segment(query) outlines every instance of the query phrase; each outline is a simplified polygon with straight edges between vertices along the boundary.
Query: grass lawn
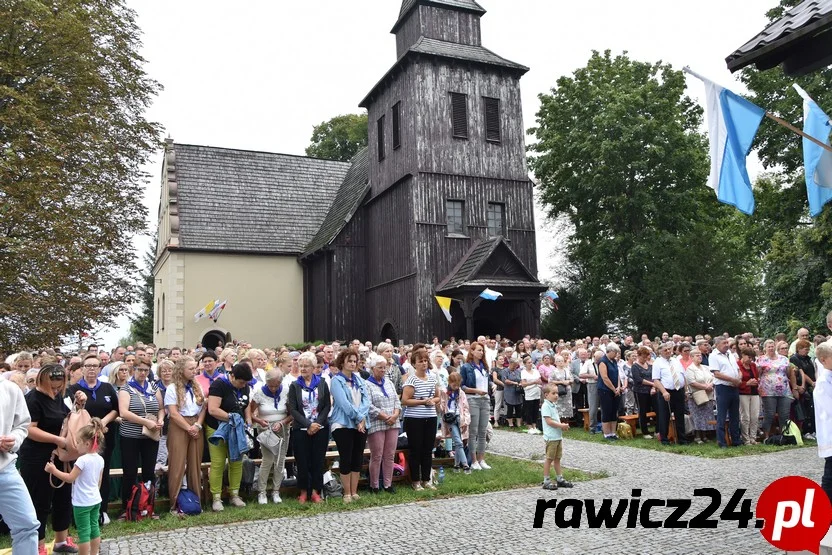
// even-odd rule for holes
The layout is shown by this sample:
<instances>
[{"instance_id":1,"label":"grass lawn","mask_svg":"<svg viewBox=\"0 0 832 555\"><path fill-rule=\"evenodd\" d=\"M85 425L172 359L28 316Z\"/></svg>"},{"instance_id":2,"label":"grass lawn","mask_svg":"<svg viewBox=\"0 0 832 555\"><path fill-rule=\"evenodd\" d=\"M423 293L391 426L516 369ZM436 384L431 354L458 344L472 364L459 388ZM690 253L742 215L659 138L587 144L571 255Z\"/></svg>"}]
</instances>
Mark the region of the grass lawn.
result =
<instances>
[{"instance_id":1,"label":"grass lawn","mask_svg":"<svg viewBox=\"0 0 832 555\"><path fill-rule=\"evenodd\" d=\"M470 475L458 474L447 468L445 482L435 491L416 492L406 483L393 484L397 491L392 495L382 492L376 496L360 489L361 499L345 506L339 498L330 500L324 503L300 505L296 499L284 499L282 504L256 505L256 498L248 500L245 508L237 509L227 506L222 513L213 513L209 509L201 515L181 518L162 513L160 520L145 520L138 522L114 522L102 528L103 540L136 534L192 527L224 524L233 522L262 520L266 519L356 510L371 507L384 506L466 495L470 495L539 485L542 481L542 463L494 455L488 455L487 460L493 469L485 472L475 472ZM579 482L605 477L605 474L592 474L576 470L563 469L567 480ZM11 547L10 536L1 536L0 549ZM53 535L49 529L46 538L51 542ZM74 536L74 529L69 533Z\"/></svg>"},{"instance_id":2,"label":"grass lawn","mask_svg":"<svg viewBox=\"0 0 832 555\"><path fill-rule=\"evenodd\" d=\"M643 439L640 435L631 440L620 440L616 442L606 441L601 433L592 434L580 427L571 427L569 431L564 433L564 439L608 444L614 446L623 446L695 456L714 459L720 459L741 456L764 454L782 451L789 449L812 447L817 448L816 442L804 440L804 446L772 446L759 444L755 446L748 445L720 449L715 439L709 439L706 443L699 445L692 443L688 445L678 445L672 444L664 447L658 439ZM518 433L525 433L525 427L519 431L502 426L497 430L506 430Z\"/></svg>"}]
</instances>

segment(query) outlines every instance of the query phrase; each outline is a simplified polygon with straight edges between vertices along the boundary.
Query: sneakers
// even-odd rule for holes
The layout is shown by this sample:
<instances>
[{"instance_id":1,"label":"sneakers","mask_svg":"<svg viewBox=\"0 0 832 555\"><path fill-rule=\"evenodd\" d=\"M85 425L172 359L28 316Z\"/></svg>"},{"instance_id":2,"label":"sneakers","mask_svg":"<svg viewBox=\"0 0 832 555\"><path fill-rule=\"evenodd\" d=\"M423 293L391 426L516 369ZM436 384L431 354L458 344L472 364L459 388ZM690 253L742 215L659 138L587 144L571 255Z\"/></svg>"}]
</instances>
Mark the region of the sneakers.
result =
<instances>
[{"instance_id":1,"label":"sneakers","mask_svg":"<svg viewBox=\"0 0 832 555\"><path fill-rule=\"evenodd\" d=\"M492 468L488 465L487 465L485 461L479 461L479 465L482 470L489 470Z\"/></svg>"},{"instance_id":2,"label":"sneakers","mask_svg":"<svg viewBox=\"0 0 832 555\"><path fill-rule=\"evenodd\" d=\"M282 500L278 491L274 491L272 495L272 501L274 504L278 504L282 503Z\"/></svg>"},{"instance_id":3,"label":"sneakers","mask_svg":"<svg viewBox=\"0 0 832 555\"><path fill-rule=\"evenodd\" d=\"M649 434L644 434L642 437L643 439L647 439L648 440L653 439L653 436Z\"/></svg>"},{"instance_id":4,"label":"sneakers","mask_svg":"<svg viewBox=\"0 0 832 555\"><path fill-rule=\"evenodd\" d=\"M528 428L526 431L527 434L534 435L535 433L535 429L533 428Z\"/></svg>"},{"instance_id":5,"label":"sneakers","mask_svg":"<svg viewBox=\"0 0 832 555\"><path fill-rule=\"evenodd\" d=\"M346 495L343 495L342 500L344 504L350 504L352 501L352 496L348 494L344 494Z\"/></svg>"},{"instance_id":6,"label":"sneakers","mask_svg":"<svg viewBox=\"0 0 832 555\"><path fill-rule=\"evenodd\" d=\"M427 482L426 482L424 486L426 489L433 490L437 490L436 486L431 482L429 481Z\"/></svg>"},{"instance_id":7,"label":"sneakers","mask_svg":"<svg viewBox=\"0 0 832 555\"><path fill-rule=\"evenodd\" d=\"M99 521L100 526L108 525L111 521L109 516L107 512L103 512L100 516Z\"/></svg>"},{"instance_id":8,"label":"sneakers","mask_svg":"<svg viewBox=\"0 0 832 555\"><path fill-rule=\"evenodd\" d=\"M564 488L572 488L573 486L572 482L567 481L564 479L560 479L558 480L557 481L557 487Z\"/></svg>"},{"instance_id":9,"label":"sneakers","mask_svg":"<svg viewBox=\"0 0 832 555\"><path fill-rule=\"evenodd\" d=\"M267 498L267 496L265 492L259 492L258 495L257 501L259 505L265 505L268 503Z\"/></svg>"},{"instance_id":10,"label":"sneakers","mask_svg":"<svg viewBox=\"0 0 832 555\"><path fill-rule=\"evenodd\" d=\"M48 555L47 549L45 545L39 543L38 546L38 555Z\"/></svg>"},{"instance_id":11,"label":"sneakers","mask_svg":"<svg viewBox=\"0 0 832 555\"><path fill-rule=\"evenodd\" d=\"M307 503L307 493L306 491L302 491L299 495L298 500L299 504L303 505Z\"/></svg>"},{"instance_id":12,"label":"sneakers","mask_svg":"<svg viewBox=\"0 0 832 555\"><path fill-rule=\"evenodd\" d=\"M464 474L469 475L473 472L472 471L471 467L467 466L466 465L463 469Z\"/></svg>"},{"instance_id":13,"label":"sneakers","mask_svg":"<svg viewBox=\"0 0 832 555\"><path fill-rule=\"evenodd\" d=\"M370 493L374 495L376 495L380 493L380 488L371 486L369 489Z\"/></svg>"},{"instance_id":14,"label":"sneakers","mask_svg":"<svg viewBox=\"0 0 832 555\"><path fill-rule=\"evenodd\" d=\"M220 512L224 510L224 507L220 495L215 495L213 501L212 506L212 510L215 512Z\"/></svg>"},{"instance_id":15,"label":"sneakers","mask_svg":"<svg viewBox=\"0 0 832 555\"><path fill-rule=\"evenodd\" d=\"M73 543L69 537L68 537L66 542L61 545L56 544L53 548L52 553L69 553L73 554L78 553L78 548Z\"/></svg>"},{"instance_id":16,"label":"sneakers","mask_svg":"<svg viewBox=\"0 0 832 555\"><path fill-rule=\"evenodd\" d=\"M421 483L417 481L418 482L414 482L412 486L415 491L422 491L425 489L424 488Z\"/></svg>"},{"instance_id":17,"label":"sneakers","mask_svg":"<svg viewBox=\"0 0 832 555\"><path fill-rule=\"evenodd\" d=\"M246 504L241 498L239 495L232 495L232 496L229 501L230 505L231 505L238 508L242 508L246 506Z\"/></svg>"},{"instance_id":18,"label":"sneakers","mask_svg":"<svg viewBox=\"0 0 832 555\"><path fill-rule=\"evenodd\" d=\"M475 460L471 466L470 467L471 470L473 470L477 471L482 470L481 466L479 462Z\"/></svg>"},{"instance_id":19,"label":"sneakers","mask_svg":"<svg viewBox=\"0 0 832 555\"><path fill-rule=\"evenodd\" d=\"M392 485L384 488L384 491L389 494L394 494L395 492L395 490L393 486Z\"/></svg>"},{"instance_id":20,"label":"sneakers","mask_svg":"<svg viewBox=\"0 0 832 555\"><path fill-rule=\"evenodd\" d=\"M455 464L453 468L453 472L455 473L459 473L462 469L463 468L461 465L457 465Z\"/></svg>"},{"instance_id":21,"label":"sneakers","mask_svg":"<svg viewBox=\"0 0 832 555\"><path fill-rule=\"evenodd\" d=\"M816 441L816 434L812 433L808 433L804 435L803 438L809 440Z\"/></svg>"},{"instance_id":22,"label":"sneakers","mask_svg":"<svg viewBox=\"0 0 832 555\"><path fill-rule=\"evenodd\" d=\"M354 494L352 494L353 501L354 500L358 500L360 499L360 495L356 493Z\"/></svg>"},{"instance_id":23,"label":"sneakers","mask_svg":"<svg viewBox=\"0 0 832 555\"><path fill-rule=\"evenodd\" d=\"M322 497L317 492L313 490L313 492L311 496L311 499L312 503L319 504L317 503L322 503L323 501Z\"/></svg>"},{"instance_id":24,"label":"sneakers","mask_svg":"<svg viewBox=\"0 0 832 555\"><path fill-rule=\"evenodd\" d=\"M558 489L558 485L554 482L549 481L543 483L542 489L551 491L555 491Z\"/></svg>"}]
</instances>

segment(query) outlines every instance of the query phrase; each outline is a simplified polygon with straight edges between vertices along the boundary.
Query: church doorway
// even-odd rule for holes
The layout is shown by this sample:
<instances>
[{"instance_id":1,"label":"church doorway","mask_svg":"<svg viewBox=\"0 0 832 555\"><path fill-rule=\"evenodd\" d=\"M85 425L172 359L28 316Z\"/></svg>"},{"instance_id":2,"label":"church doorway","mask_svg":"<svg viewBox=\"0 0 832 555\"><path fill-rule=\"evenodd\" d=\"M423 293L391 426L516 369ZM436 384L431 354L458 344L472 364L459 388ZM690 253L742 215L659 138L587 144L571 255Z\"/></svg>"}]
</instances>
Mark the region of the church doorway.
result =
<instances>
[{"instance_id":1,"label":"church doorway","mask_svg":"<svg viewBox=\"0 0 832 555\"><path fill-rule=\"evenodd\" d=\"M395 329L393 325L388 322L383 327L381 331L381 340L385 340L390 339L393 345L396 345L398 342L398 337Z\"/></svg>"},{"instance_id":2,"label":"church doorway","mask_svg":"<svg viewBox=\"0 0 832 555\"><path fill-rule=\"evenodd\" d=\"M212 330L204 334L201 342L203 347L209 350L214 350L217 346L221 344L225 345L226 343L231 341L230 333L225 333L219 330Z\"/></svg>"}]
</instances>

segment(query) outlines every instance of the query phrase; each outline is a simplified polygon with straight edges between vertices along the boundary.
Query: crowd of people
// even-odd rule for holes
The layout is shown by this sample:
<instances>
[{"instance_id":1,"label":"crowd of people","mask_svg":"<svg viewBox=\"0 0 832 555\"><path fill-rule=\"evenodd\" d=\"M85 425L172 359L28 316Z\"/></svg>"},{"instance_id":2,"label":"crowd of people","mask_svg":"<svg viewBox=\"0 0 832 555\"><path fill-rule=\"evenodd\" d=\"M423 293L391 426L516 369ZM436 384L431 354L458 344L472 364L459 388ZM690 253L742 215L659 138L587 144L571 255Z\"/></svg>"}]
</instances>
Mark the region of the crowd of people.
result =
<instances>
[{"instance_id":1,"label":"crowd of people","mask_svg":"<svg viewBox=\"0 0 832 555\"><path fill-rule=\"evenodd\" d=\"M782 333L771 340L749 334L687 337L665 334L657 338L603 335L570 341L527 338L513 342L498 336L394 346L389 340L376 344L358 341L260 350L242 341L210 349L159 348L142 344L121 346L109 352L94 345L66 357L55 349L16 353L0 364L0 504L19 553L44 553L48 516L55 532L54 553L97 553L101 525L109 523L110 471L114 450L120 449L122 465L122 520L134 487L165 473L172 512L180 514L178 503L184 490L202 498L201 463L210 462L209 483L213 512L225 510L222 494L226 474L230 506L245 507L241 488L244 456L257 445L261 459L256 487L258 504L281 503L280 489L287 475L296 480L299 503L322 502L328 446L334 440L344 504L360 498L358 487L369 448L368 493L392 493L396 450L406 441L411 486L416 490L436 489L431 463L437 448L452 455L456 472L487 472L486 446L493 427L521 428L546 440L544 488L572 487L561 475L562 435L571 425L583 425L581 411L588 410L590 431L616 442L619 416L637 413L641 433L669 445L673 423L678 444L707 442L712 431L720 447L758 443L789 419L797 424L806 439L816 439L812 391L824 369L821 354L831 350L825 338L801 329L790 344ZM62 427L67 416L83 409L93 418L76 443L73 469L55 467L54 451L69 448ZM80 544L67 534L74 515ZM649 413L655 413L655 428L651 430ZM553 465L557 479L548 476Z\"/></svg>"}]
</instances>

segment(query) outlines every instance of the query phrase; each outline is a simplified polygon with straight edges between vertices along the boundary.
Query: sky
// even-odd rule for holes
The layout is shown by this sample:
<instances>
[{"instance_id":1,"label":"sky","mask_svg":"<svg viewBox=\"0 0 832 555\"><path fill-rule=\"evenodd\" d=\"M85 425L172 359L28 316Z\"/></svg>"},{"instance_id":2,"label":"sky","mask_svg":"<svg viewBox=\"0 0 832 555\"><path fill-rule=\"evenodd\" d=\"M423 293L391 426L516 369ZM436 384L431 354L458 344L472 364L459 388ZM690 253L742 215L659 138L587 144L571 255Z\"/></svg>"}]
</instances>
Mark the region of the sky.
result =
<instances>
[{"instance_id":1,"label":"sky","mask_svg":"<svg viewBox=\"0 0 832 555\"><path fill-rule=\"evenodd\" d=\"M165 87L146 116L164 126L166 135L178 142L302 155L310 140L313 126L340 114L359 113L358 103L396 60L395 37L389 32L398 17L401 0L321 0L296 2L267 0L126 0L137 13L143 36L142 54L147 61L146 72ZM532 68L521 80L524 128L534 127L539 94L549 92L559 78L585 65L594 50L611 50L614 55L627 51L630 58L648 62L662 61L680 69L685 65L738 93L745 89L726 69L724 58L766 27L765 12L777 4L777 0L699 0L695 2L672 2L665 0L588 0L573 2L558 0L478 0L487 11L482 20L482 45L501 56ZM538 264L541 279L553 277L555 265L564 264L563 238L546 221L539 206L536 210ZM160 191L162 155L161 151L146 169L152 175L144 199L149 215L148 229L155 230ZM129 332L127 315L118 318L117 326L98 336L110 348ZM688 95L700 100L705 96L701 82L688 76ZM135 240L139 259L151 241L147 237ZM749 168L752 178L759 170L753 160Z\"/></svg>"}]
</instances>

